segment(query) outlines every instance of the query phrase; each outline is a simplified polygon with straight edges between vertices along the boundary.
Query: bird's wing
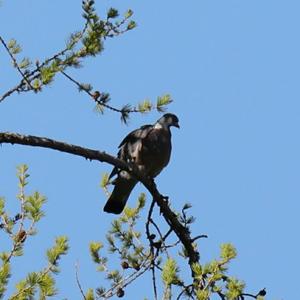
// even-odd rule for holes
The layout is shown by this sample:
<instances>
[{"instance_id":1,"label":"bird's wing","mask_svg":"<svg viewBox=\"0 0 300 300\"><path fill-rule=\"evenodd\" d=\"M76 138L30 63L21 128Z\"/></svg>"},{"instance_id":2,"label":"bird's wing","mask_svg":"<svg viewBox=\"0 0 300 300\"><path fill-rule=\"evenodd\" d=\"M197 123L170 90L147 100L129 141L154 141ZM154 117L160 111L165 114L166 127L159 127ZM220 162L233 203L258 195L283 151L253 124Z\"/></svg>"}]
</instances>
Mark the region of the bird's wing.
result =
<instances>
[{"instance_id":1,"label":"bird's wing","mask_svg":"<svg viewBox=\"0 0 300 300\"><path fill-rule=\"evenodd\" d=\"M122 141L119 146L120 149L123 145L130 143L132 144L139 140L146 138L146 137L153 128L153 125L144 125L128 134Z\"/></svg>"},{"instance_id":2,"label":"bird's wing","mask_svg":"<svg viewBox=\"0 0 300 300\"><path fill-rule=\"evenodd\" d=\"M118 158L119 158L127 162L136 162L140 161L140 157L142 150L143 144L143 140L145 140L150 132L154 129L152 125L145 125L135 130L128 134L122 141L119 146ZM119 170L117 167L114 167L109 177L111 179L114 175L118 174Z\"/></svg>"}]
</instances>

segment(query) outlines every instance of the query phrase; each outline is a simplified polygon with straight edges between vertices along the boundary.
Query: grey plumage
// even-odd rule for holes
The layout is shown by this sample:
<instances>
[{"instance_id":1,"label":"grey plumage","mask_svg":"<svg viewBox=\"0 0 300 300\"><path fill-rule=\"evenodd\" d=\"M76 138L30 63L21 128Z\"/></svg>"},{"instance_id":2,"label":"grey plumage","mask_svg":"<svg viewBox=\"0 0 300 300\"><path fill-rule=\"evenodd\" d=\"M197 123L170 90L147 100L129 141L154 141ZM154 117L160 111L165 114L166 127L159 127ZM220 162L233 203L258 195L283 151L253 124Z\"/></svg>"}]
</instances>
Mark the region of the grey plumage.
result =
<instances>
[{"instance_id":1,"label":"grey plumage","mask_svg":"<svg viewBox=\"0 0 300 300\"><path fill-rule=\"evenodd\" d=\"M156 177L169 162L172 148L171 141L171 134L170 127L173 126L179 128L178 119L176 115L168 113L163 116L153 125L145 125L138 129L133 131L126 136L120 144L119 147L118 158L135 164L143 174L152 178ZM137 180L131 176L127 171L120 170L115 167L109 176L110 180L113 176L117 175L116 179L113 181L114 187L113 191L104 208L104 211L109 213L120 214L123 210L129 197L131 192L137 183Z\"/></svg>"}]
</instances>

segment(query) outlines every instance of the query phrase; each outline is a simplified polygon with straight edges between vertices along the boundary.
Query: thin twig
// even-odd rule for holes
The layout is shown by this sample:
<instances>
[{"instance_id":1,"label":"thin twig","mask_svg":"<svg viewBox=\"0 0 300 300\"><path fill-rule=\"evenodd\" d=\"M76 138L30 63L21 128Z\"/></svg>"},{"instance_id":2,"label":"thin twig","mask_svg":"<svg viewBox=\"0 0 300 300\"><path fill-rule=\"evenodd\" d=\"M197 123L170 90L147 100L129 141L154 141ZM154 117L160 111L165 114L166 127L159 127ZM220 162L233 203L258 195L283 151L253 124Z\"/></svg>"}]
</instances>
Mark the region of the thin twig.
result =
<instances>
[{"instance_id":1,"label":"thin twig","mask_svg":"<svg viewBox=\"0 0 300 300\"><path fill-rule=\"evenodd\" d=\"M226 299L225 295L221 292L220 291L218 292L217 293L222 300L226 300Z\"/></svg>"},{"instance_id":2,"label":"thin twig","mask_svg":"<svg viewBox=\"0 0 300 300\"><path fill-rule=\"evenodd\" d=\"M190 298L194 299L194 297L190 294L189 289L189 288L193 288L193 285L191 284L192 285L184 286L182 290L177 297L176 300L179 300L184 293L187 292L189 293L189 300Z\"/></svg>"},{"instance_id":3,"label":"thin twig","mask_svg":"<svg viewBox=\"0 0 300 300\"><path fill-rule=\"evenodd\" d=\"M88 27L88 21L87 21L82 29L76 38L72 43L72 44L67 47L59 52L55 54L51 57L46 59L46 60L30 73L28 74L31 76L33 75L41 69L39 68L41 68L47 65L52 61L66 54L72 48L78 43L85 33Z\"/></svg>"},{"instance_id":4,"label":"thin twig","mask_svg":"<svg viewBox=\"0 0 300 300\"><path fill-rule=\"evenodd\" d=\"M150 268L151 264L147 265L147 264L149 257L147 257L141 265L141 269L135 272L124 278L119 282L114 285L108 290L103 293L95 298L98 299L103 298L110 297L116 294L119 287L121 287L123 288L127 286L143 274Z\"/></svg>"},{"instance_id":5,"label":"thin twig","mask_svg":"<svg viewBox=\"0 0 300 300\"><path fill-rule=\"evenodd\" d=\"M152 219L152 215L155 203L155 200L153 199L150 206L148 213L148 215L146 225L146 232L147 238L149 241L150 245L151 253L153 253L153 240L150 233L150 222L151 222L150 220Z\"/></svg>"},{"instance_id":6,"label":"thin twig","mask_svg":"<svg viewBox=\"0 0 300 300\"><path fill-rule=\"evenodd\" d=\"M157 292L156 279L155 271L155 267L152 263L151 267L152 277L152 281L154 292L154 296L155 300L159 299L158 298Z\"/></svg>"},{"instance_id":7,"label":"thin twig","mask_svg":"<svg viewBox=\"0 0 300 300\"><path fill-rule=\"evenodd\" d=\"M253 295L248 293L244 293L240 295L243 296L244 296L252 298L257 299L257 296L259 295Z\"/></svg>"},{"instance_id":8,"label":"thin twig","mask_svg":"<svg viewBox=\"0 0 300 300\"><path fill-rule=\"evenodd\" d=\"M118 29L122 27L131 16L127 16L129 17L126 17L120 22L116 25L115 26L106 19L107 23L109 23L110 27L106 32L106 36L111 37L116 36L122 34L123 34L129 30L127 29L126 29L119 31ZM109 33L112 31L112 34Z\"/></svg>"},{"instance_id":9,"label":"thin twig","mask_svg":"<svg viewBox=\"0 0 300 300\"><path fill-rule=\"evenodd\" d=\"M0 98L0 102L1 102L6 98L13 94L13 93L17 91L24 85L23 81L22 79L21 83L14 87L9 90L3 94Z\"/></svg>"},{"instance_id":10,"label":"thin twig","mask_svg":"<svg viewBox=\"0 0 300 300\"><path fill-rule=\"evenodd\" d=\"M92 99L94 101L98 104L107 108L115 112L121 113L125 111L124 110L113 107L95 97L95 94L94 94L87 89L85 89L83 85L65 72L66 71L60 71L61 73L62 74L72 82L81 90L82 90L89 95ZM141 112L140 110L134 108L132 109L125 110L126 113Z\"/></svg>"},{"instance_id":11,"label":"thin twig","mask_svg":"<svg viewBox=\"0 0 300 300\"><path fill-rule=\"evenodd\" d=\"M167 248L172 248L176 246L180 243L180 240L178 240L174 243L169 245L164 246Z\"/></svg>"},{"instance_id":12,"label":"thin twig","mask_svg":"<svg viewBox=\"0 0 300 300\"><path fill-rule=\"evenodd\" d=\"M31 89L34 89L31 84L29 80L28 80L26 75L24 73L20 68L15 57L14 56L7 45L2 37L0 35L0 41L5 48L11 58L13 62L13 66L16 68L17 68L18 71L21 75L24 80L28 85Z\"/></svg>"},{"instance_id":13,"label":"thin twig","mask_svg":"<svg viewBox=\"0 0 300 300\"><path fill-rule=\"evenodd\" d=\"M0 97L0 102L4 101L3 100L11 95L16 92L23 92L28 90L23 90L24 83L26 82L31 87L31 91L35 89L31 86L29 81L31 81L39 77L40 73L40 69L44 67L50 63L52 61L66 54L70 49L70 47L66 47L49 58L45 59L45 61L37 66L37 67L27 74L26 77L22 75L23 79L21 80L19 84L9 90ZM82 30L78 35L78 36L73 42L71 46L72 47L82 38L88 27L88 22L86 22ZM7 46L2 38L0 37L2 43L10 54L11 54ZM15 61L14 59L14 63L15 65ZM29 78L29 80L26 79Z\"/></svg>"},{"instance_id":14,"label":"thin twig","mask_svg":"<svg viewBox=\"0 0 300 300\"><path fill-rule=\"evenodd\" d=\"M198 239L203 238L208 238L208 235L204 234L200 235L199 235L193 238L192 241L193 242L194 242Z\"/></svg>"},{"instance_id":15,"label":"thin twig","mask_svg":"<svg viewBox=\"0 0 300 300\"><path fill-rule=\"evenodd\" d=\"M154 262L155 264L154 247L153 238L151 237L150 230L150 224L152 219L152 215L155 203L155 200L153 199L150 206L148 213L148 215L146 225L146 231L147 239L149 240L151 257L151 266L150 266L152 274L152 282L155 300L157 300L157 290L155 272L155 267Z\"/></svg>"},{"instance_id":16,"label":"thin twig","mask_svg":"<svg viewBox=\"0 0 300 300\"><path fill-rule=\"evenodd\" d=\"M158 226L153 220L151 217L150 222L153 226L154 226L158 233L160 237L160 240L162 248L164 249L168 258L169 258L169 254L167 248L168 248L165 243L165 240Z\"/></svg>"},{"instance_id":17,"label":"thin twig","mask_svg":"<svg viewBox=\"0 0 300 300\"><path fill-rule=\"evenodd\" d=\"M84 299L86 300L86 298L81 285L79 278L79 266L78 261L75 265L75 269L76 279L77 284L81 294L82 294L83 298Z\"/></svg>"}]
</instances>

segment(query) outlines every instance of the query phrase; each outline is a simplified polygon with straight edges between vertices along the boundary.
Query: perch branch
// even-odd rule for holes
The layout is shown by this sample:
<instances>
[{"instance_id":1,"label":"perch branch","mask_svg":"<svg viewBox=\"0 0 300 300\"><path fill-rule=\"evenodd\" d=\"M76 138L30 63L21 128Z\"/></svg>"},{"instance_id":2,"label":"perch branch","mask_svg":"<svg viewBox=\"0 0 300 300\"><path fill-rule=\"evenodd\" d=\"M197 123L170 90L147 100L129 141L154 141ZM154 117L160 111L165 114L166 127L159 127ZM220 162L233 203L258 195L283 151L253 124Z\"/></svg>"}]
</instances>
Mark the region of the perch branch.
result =
<instances>
[{"instance_id":1,"label":"perch branch","mask_svg":"<svg viewBox=\"0 0 300 300\"><path fill-rule=\"evenodd\" d=\"M165 201L165 197L159 192L154 181L146 177L133 165L128 164L121 160L104 152L66 143L43 137L28 135L24 135L16 133L0 132L0 144L4 143L24 145L36 147L41 147L56 150L74 155L83 157L90 160L94 160L107 163L121 169L129 172L135 176L146 188L148 190L159 207L164 218L175 233L184 246L188 256L189 264L191 267L194 263L198 263L200 258L199 252L193 247L193 241L187 228L179 221L177 216L170 208L167 201Z\"/></svg>"}]
</instances>

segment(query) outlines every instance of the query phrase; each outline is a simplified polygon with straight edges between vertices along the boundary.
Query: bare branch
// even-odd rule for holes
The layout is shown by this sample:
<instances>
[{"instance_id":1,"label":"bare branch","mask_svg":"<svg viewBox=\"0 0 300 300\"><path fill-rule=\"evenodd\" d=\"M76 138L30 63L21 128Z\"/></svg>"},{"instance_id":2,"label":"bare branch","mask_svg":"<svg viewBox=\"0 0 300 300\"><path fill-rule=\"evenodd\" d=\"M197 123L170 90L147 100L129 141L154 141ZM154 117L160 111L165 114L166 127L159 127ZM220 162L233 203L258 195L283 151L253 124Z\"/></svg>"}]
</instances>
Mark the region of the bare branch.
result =
<instances>
[{"instance_id":1,"label":"bare branch","mask_svg":"<svg viewBox=\"0 0 300 300\"><path fill-rule=\"evenodd\" d=\"M200 235L199 235L193 238L192 241L193 242L197 240L198 239L204 238L208 238L208 235L204 234Z\"/></svg>"},{"instance_id":2,"label":"bare branch","mask_svg":"<svg viewBox=\"0 0 300 300\"><path fill-rule=\"evenodd\" d=\"M75 273L76 277L76 282L81 294L82 295L84 300L86 300L86 298L81 285L79 278L79 265L80 264L76 263L75 267L76 275Z\"/></svg>"}]
</instances>

